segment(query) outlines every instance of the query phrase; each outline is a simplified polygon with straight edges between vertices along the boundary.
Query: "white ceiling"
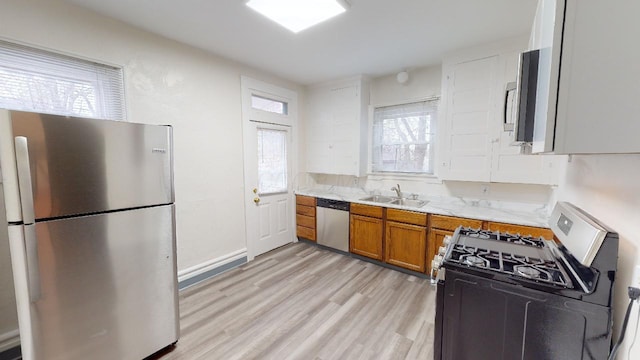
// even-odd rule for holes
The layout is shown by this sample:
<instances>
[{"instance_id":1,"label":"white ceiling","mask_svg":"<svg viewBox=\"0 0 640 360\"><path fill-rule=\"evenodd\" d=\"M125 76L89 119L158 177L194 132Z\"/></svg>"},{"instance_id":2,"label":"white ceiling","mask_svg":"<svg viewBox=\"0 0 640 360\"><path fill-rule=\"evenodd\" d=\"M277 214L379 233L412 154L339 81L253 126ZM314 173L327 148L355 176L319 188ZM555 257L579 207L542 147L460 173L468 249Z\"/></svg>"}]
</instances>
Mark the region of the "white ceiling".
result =
<instances>
[{"instance_id":1,"label":"white ceiling","mask_svg":"<svg viewBox=\"0 0 640 360\"><path fill-rule=\"evenodd\" d=\"M529 33L538 0L348 0L351 9L337 17L301 32L294 34L260 15L245 5L245 0L66 0L149 31L264 70L300 84L310 84L358 74L377 76L439 63L444 53L455 49Z\"/></svg>"}]
</instances>

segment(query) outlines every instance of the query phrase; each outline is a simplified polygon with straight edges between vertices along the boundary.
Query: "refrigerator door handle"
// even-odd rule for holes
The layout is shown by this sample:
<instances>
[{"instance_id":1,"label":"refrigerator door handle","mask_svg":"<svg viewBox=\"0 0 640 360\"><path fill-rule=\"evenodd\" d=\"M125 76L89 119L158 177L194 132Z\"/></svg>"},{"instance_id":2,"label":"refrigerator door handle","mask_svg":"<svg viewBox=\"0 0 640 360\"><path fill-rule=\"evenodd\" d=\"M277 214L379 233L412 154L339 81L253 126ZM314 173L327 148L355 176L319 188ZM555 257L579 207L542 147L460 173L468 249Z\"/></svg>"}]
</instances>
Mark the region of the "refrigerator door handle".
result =
<instances>
[{"instance_id":1,"label":"refrigerator door handle","mask_svg":"<svg viewBox=\"0 0 640 360\"><path fill-rule=\"evenodd\" d=\"M24 235L26 258L26 265L29 296L30 301L33 303L37 302L41 297L40 275L39 268L38 245L36 235L35 223L33 224L24 226Z\"/></svg>"},{"instance_id":2,"label":"refrigerator door handle","mask_svg":"<svg viewBox=\"0 0 640 360\"><path fill-rule=\"evenodd\" d=\"M19 136L14 138L15 144L15 150L17 170L21 206L22 210L23 222L26 225L35 223L35 216L33 195L28 145L27 138L23 136Z\"/></svg>"},{"instance_id":3,"label":"refrigerator door handle","mask_svg":"<svg viewBox=\"0 0 640 360\"><path fill-rule=\"evenodd\" d=\"M29 298L32 303L38 301L41 295L39 272L39 264L35 224L35 217L33 195L27 138L23 136L19 136L14 139L15 143L15 147L17 170L22 212L24 227L24 236L26 257L27 283L29 291Z\"/></svg>"}]
</instances>

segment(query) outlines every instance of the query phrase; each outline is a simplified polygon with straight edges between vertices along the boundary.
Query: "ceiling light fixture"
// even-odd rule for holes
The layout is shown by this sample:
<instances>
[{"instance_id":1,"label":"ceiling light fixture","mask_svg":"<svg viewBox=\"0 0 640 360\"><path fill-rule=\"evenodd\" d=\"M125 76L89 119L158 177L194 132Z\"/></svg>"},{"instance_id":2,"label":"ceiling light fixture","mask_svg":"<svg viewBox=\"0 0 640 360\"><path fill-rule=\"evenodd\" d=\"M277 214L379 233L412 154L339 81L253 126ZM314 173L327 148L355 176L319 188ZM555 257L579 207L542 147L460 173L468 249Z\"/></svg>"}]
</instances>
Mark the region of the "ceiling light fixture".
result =
<instances>
[{"instance_id":1,"label":"ceiling light fixture","mask_svg":"<svg viewBox=\"0 0 640 360\"><path fill-rule=\"evenodd\" d=\"M329 0L249 0L246 5L293 32L297 33L303 30L333 17L346 11L346 6L343 1Z\"/></svg>"}]
</instances>

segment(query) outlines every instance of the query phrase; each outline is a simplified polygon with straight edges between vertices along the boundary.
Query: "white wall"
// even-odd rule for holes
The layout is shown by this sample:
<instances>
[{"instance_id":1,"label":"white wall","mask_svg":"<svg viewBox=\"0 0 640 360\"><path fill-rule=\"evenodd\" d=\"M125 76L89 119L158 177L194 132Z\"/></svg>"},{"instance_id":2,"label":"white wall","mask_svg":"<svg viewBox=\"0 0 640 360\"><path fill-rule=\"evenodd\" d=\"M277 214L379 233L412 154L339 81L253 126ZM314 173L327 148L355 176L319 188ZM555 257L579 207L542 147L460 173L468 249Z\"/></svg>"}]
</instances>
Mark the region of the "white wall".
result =
<instances>
[{"instance_id":1,"label":"white wall","mask_svg":"<svg viewBox=\"0 0 640 360\"><path fill-rule=\"evenodd\" d=\"M441 66L433 66L406 70L409 74L409 80L403 84L398 83L396 79L396 74L379 77L372 80L370 87L370 102L372 106L381 106L406 102L437 96L440 96L441 90L441 79L442 73Z\"/></svg>"},{"instance_id":2,"label":"white wall","mask_svg":"<svg viewBox=\"0 0 640 360\"><path fill-rule=\"evenodd\" d=\"M0 6L0 38L92 60L122 66L124 70L128 121L155 124L171 124L174 128L176 210L177 225L178 271L246 249L244 212L243 159L240 75L245 75L297 91L302 90L299 86L237 63L149 33L58 0L4 0ZM17 327L13 298L10 271L1 271L2 296L0 302L0 339L7 329ZM7 248L6 239L1 236L0 252ZM8 263L4 256L0 270Z\"/></svg>"},{"instance_id":3,"label":"white wall","mask_svg":"<svg viewBox=\"0 0 640 360\"><path fill-rule=\"evenodd\" d=\"M244 226L243 169L240 75L246 75L299 91L298 86L262 72L149 33L57 0L7 0L2 2L0 14L0 37L86 58L123 66L125 74L125 88L129 121L158 124L170 124L174 126L176 207L177 212L178 268L183 269L243 248L246 244Z\"/></svg>"},{"instance_id":4,"label":"white wall","mask_svg":"<svg viewBox=\"0 0 640 360\"><path fill-rule=\"evenodd\" d=\"M567 170L557 193L557 199L570 202L586 211L619 233L620 243L615 295L614 320L616 338L622 323L628 302L627 289L632 279L634 267L640 265L639 253L640 245L640 153L631 155L574 155L567 165ZM640 345L636 344L627 358L628 347L631 343L639 314L640 303L636 301L623 346L619 352L617 359L640 359Z\"/></svg>"}]
</instances>

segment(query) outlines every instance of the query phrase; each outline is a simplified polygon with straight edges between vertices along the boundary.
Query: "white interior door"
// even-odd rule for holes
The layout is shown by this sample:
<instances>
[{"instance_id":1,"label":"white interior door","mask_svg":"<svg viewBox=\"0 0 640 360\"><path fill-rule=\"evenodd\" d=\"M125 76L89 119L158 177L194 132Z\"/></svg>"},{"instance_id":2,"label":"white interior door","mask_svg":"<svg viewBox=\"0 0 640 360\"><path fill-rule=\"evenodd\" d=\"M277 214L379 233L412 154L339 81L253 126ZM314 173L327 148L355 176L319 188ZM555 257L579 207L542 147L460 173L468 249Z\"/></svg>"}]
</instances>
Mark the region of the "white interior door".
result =
<instances>
[{"instance_id":1,"label":"white interior door","mask_svg":"<svg viewBox=\"0 0 640 360\"><path fill-rule=\"evenodd\" d=\"M244 156L245 180L245 212L248 260L252 260L256 256L294 241L295 237L294 214L294 199L292 179L295 152L292 133L297 111L297 96L294 92L244 77L242 81L243 96Z\"/></svg>"}]
</instances>

